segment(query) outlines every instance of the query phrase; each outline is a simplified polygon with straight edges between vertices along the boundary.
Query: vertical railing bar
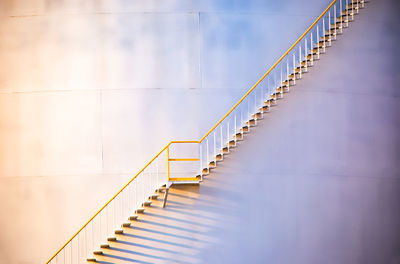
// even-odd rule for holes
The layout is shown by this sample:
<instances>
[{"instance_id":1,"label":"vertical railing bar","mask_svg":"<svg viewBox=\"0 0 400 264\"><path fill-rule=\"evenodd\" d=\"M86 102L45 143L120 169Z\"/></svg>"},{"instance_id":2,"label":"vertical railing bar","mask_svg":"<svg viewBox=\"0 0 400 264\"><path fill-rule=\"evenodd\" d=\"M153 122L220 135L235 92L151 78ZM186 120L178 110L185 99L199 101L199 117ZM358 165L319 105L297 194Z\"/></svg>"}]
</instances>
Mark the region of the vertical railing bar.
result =
<instances>
[{"instance_id":1,"label":"vertical railing bar","mask_svg":"<svg viewBox=\"0 0 400 264\"><path fill-rule=\"evenodd\" d=\"M236 138L237 131L237 116L235 113L234 124L234 137L235 143L236 145L237 137Z\"/></svg>"},{"instance_id":2,"label":"vertical railing bar","mask_svg":"<svg viewBox=\"0 0 400 264\"><path fill-rule=\"evenodd\" d=\"M200 143L199 146L199 156L200 176L202 181L203 179L203 173L202 169L203 171L202 167L203 169L202 162L203 159L202 154L202 146L201 144L203 143Z\"/></svg>"},{"instance_id":3,"label":"vertical railing bar","mask_svg":"<svg viewBox=\"0 0 400 264\"><path fill-rule=\"evenodd\" d=\"M214 150L213 161L216 162L216 154L217 156L216 152L217 154L216 149L216 135L215 130L213 134L214 134Z\"/></svg>"},{"instance_id":4,"label":"vertical railing bar","mask_svg":"<svg viewBox=\"0 0 400 264\"><path fill-rule=\"evenodd\" d=\"M80 261L80 239L79 241L80 233L77 238L78 244L78 248L77 259L77 263L81 262Z\"/></svg>"},{"instance_id":5,"label":"vertical railing bar","mask_svg":"<svg viewBox=\"0 0 400 264\"><path fill-rule=\"evenodd\" d=\"M334 8L334 15L333 19L334 29L335 38L337 38L337 26L336 22L337 18L336 9L336 4L338 3L335 3Z\"/></svg>"},{"instance_id":6,"label":"vertical railing bar","mask_svg":"<svg viewBox=\"0 0 400 264\"><path fill-rule=\"evenodd\" d=\"M254 88L254 101L255 99L254 105L255 109L254 110L254 114L257 114L259 111L258 106L259 102L256 100L258 100L257 91L258 86L255 90ZM257 117L256 115L255 118Z\"/></svg>"},{"instance_id":7,"label":"vertical railing bar","mask_svg":"<svg viewBox=\"0 0 400 264\"><path fill-rule=\"evenodd\" d=\"M313 45L312 31L310 34L310 51L311 57L314 63L314 53L313 48L314 50Z\"/></svg>"},{"instance_id":8,"label":"vertical railing bar","mask_svg":"<svg viewBox=\"0 0 400 264\"><path fill-rule=\"evenodd\" d=\"M206 152L207 150L206 157L206 163L207 161L206 167L208 168L210 160L209 162L209 143L208 138L207 136L206 143L207 143L206 146Z\"/></svg>"},{"instance_id":9,"label":"vertical railing bar","mask_svg":"<svg viewBox=\"0 0 400 264\"><path fill-rule=\"evenodd\" d=\"M229 125L229 121L227 124L227 141L228 153L230 149L230 140Z\"/></svg>"},{"instance_id":10,"label":"vertical railing bar","mask_svg":"<svg viewBox=\"0 0 400 264\"><path fill-rule=\"evenodd\" d=\"M170 171L169 156L169 145L167 148L167 179L169 182L170 178Z\"/></svg>"},{"instance_id":11,"label":"vertical railing bar","mask_svg":"<svg viewBox=\"0 0 400 264\"><path fill-rule=\"evenodd\" d=\"M280 73L280 87L281 99L283 96L283 74L282 65L279 66L281 66L280 69L281 70Z\"/></svg>"},{"instance_id":12,"label":"vertical railing bar","mask_svg":"<svg viewBox=\"0 0 400 264\"><path fill-rule=\"evenodd\" d=\"M223 152L223 147L224 149L223 142L223 133L222 122L220 125L220 131L221 141L220 139L221 152Z\"/></svg>"}]
</instances>

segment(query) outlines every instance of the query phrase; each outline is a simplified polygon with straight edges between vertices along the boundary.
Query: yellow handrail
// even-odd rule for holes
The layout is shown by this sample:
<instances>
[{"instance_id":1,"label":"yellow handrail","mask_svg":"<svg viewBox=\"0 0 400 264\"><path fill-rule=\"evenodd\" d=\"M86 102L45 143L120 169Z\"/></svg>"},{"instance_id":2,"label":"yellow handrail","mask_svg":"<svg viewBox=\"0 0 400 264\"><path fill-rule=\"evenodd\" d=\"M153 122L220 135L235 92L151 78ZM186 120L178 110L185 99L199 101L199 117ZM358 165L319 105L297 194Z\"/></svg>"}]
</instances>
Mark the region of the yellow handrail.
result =
<instances>
[{"instance_id":1,"label":"yellow handrail","mask_svg":"<svg viewBox=\"0 0 400 264\"><path fill-rule=\"evenodd\" d=\"M221 120L216 123L198 142L202 142L219 124L237 107L258 85L276 66L301 40L312 28L322 17L330 8L336 1L337 0L334 0L314 22L300 37L288 50L284 53L272 67L260 78L244 96L221 118Z\"/></svg>"},{"instance_id":2,"label":"yellow handrail","mask_svg":"<svg viewBox=\"0 0 400 264\"><path fill-rule=\"evenodd\" d=\"M105 204L75 233L45 264L48 264L56 257L58 253L66 247L79 233L81 231L107 206L142 172L165 150L169 151L169 145L176 143L201 143L221 122L242 102L258 85L276 66L301 40L324 15L337 0L333 0L331 3L317 19L313 23L299 38L278 60L253 86L216 124L198 141L171 141L160 151L130 180ZM169 168L168 169L168 179L169 177ZM169 153L167 160L169 161ZM167 166L169 167L169 162Z\"/></svg>"},{"instance_id":3,"label":"yellow handrail","mask_svg":"<svg viewBox=\"0 0 400 264\"><path fill-rule=\"evenodd\" d=\"M137 176L147 168L149 164L153 162L164 150L168 148L171 143L174 143L171 141L144 166L134 177L117 192L111 199L94 214L78 231L61 247L46 263L47 264L63 249L64 249L66 245L74 239L78 234L81 231L109 204L133 181Z\"/></svg>"},{"instance_id":4,"label":"yellow handrail","mask_svg":"<svg viewBox=\"0 0 400 264\"><path fill-rule=\"evenodd\" d=\"M78 231L60 248L46 263L47 264L51 262L54 258L61 250L65 248L65 246L75 238L78 234L81 231L109 204L130 184L133 180L151 164L164 150L168 149L171 144L178 143L199 143L199 141L195 141L191 140L193 141L171 141L160 151L137 173L134 177L117 192L112 198L95 213Z\"/></svg>"}]
</instances>

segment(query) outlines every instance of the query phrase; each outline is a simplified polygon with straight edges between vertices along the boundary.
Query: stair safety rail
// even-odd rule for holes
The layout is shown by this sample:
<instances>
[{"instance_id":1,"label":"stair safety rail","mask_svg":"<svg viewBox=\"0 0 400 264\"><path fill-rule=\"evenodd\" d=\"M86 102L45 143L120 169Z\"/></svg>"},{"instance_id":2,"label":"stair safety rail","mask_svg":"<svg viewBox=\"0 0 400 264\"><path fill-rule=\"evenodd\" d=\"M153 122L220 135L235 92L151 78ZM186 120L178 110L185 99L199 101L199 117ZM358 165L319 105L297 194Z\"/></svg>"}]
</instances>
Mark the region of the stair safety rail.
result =
<instances>
[{"instance_id":1,"label":"stair safety rail","mask_svg":"<svg viewBox=\"0 0 400 264\"><path fill-rule=\"evenodd\" d=\"M171 141L159 152L125 185L80 228L46 263L81 263L87 261L95 261L94 255L99 248L116 239L115 234L123 233L121 224L127 222L134 213L142 209L144 205L161 186L179 182L199 182L219 161L223 160L224 154L229 153L230 148L235 146L237 141L243 139L244 134L248 132L279 99L295 85L297 80L302 77L326 49L336 38L364 5L365 0L333 0L317 19L310 26L278 60L213 127L199 140L191 141ZM191 145L193 149L186 153L191 153L189 158L180 156L176 157L171 152L176 145ZM175 162L181 162L192 163L192 172L177 172L174 167Z\"/></svg>"}]
</instances>

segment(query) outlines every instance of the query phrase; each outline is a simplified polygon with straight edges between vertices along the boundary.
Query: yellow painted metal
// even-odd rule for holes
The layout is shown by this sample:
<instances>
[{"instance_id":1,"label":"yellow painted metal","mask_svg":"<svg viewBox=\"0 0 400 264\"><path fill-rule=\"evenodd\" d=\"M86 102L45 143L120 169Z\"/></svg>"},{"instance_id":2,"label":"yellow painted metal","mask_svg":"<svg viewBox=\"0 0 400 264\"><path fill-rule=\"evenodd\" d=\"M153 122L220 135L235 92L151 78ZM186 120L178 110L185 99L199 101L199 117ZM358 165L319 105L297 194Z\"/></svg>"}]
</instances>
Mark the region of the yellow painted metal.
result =
<instances>
[{"instance_id":1,"label":"yellow painted metal","mask_svg":"<svg viewBox=\"0 0 400 264\"><path fill-rule=\"evenodd\" d=\"M199 141L196 141L192 140L190 141L172 141L168 144L179 143L199 143Z\"/></svg>"},{"instance_id":2,"label":"yellow painted metal","mask_svg":"<svg viewBox=\"0 0 400 264\"><path fill-rule=\"evenodd\" d=\"M104 205L73 235L45 264L49 264L59 252L65 248L67 244L71 242L97 215L109 204L141 173L165 150L167 150L167 168L168 180L179 181L198 181L197 178L170 178L169 163L169 145L176 143L200 143L222 122L258 85L276 66L301 40L311 29L322 17L330 8L337 0L334 0L304 33L300 37L278 60L253 86L221 119L221 120L216 123L200 140L196 141L193 140L189 141L171 141L158 153L125 185Z\"/></svg>"},{"instance_id":3,"label":"yellow painted metal","mask_svg":"<svg viewBox=\"0 0 400 264\"><path fill-rule=\"evenodd\" d=\"M79 232L83 230L96 216L122 192L132 181L150 165L166 148L168 151L168 148L171 143L169 143L148 162L134 177L117 192L112 198L95 213L78 231L60 248L45 264L49 264L60 251L70 242L77 236Z\"/></svg>"},{"instance_id":4,"label":"yellow painted metal","mask_svg":"<svg viewBox=\"0 0 400 264\"><path fill-rule=\"evenodd\" d=\"M197 161L200 159L196 158L176 158L172 159L169 159L169 161Z\"/></svg>"},{"instance_id":5,"label":"yellow painted metal","mask_svg":"<svg viewBox=\"0 0 400 264\"><path fill-rule=\"evenodd\" d=\"M169 158L169 144L167 147L167 178L169 182L170 179L170 173Z\"/></svg>"},{"instance_id":6,"label":"yellow painted metal","mask_svg":"<svg viewBox=\"0 0 400 264\"><path fill-rule=\"evenodd\" d=\"M193 177L191 178L170 178L170 181L199 181L199 179L197 178L193 178Z\"/></svg>"},{"instance_id":7,"label":"yellow painted metal","mask_svg":"<svg viewBox=\"0 0 400 264\"><path fill-rule=\"evenodd\" d=\"M312 28L323 16L330 8L336 1L337 0L334 0L314 22L299 38L279 59L252 87L228 112L202 137L199 141L199 143L203 141L223 120L248 96L269 73L273 70L276 66L302 39Z\"/></svg>"}]
</instances>

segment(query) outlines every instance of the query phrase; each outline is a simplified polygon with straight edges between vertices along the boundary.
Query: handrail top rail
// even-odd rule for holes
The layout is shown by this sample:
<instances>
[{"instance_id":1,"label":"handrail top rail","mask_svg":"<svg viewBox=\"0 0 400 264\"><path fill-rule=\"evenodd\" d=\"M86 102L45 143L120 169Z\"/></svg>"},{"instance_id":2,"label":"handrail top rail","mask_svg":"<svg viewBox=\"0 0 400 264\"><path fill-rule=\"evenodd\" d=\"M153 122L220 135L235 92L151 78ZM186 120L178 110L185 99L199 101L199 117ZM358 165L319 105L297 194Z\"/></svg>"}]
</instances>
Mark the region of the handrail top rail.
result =
<instances>
[{"instance_id":1,"label":"handrail top rail","mask_svg":"<svg viewBox=\"0 0 400 264\"><path fill-rule=\"evenodd\" d=\"M323 12L311 25L297 40L278 60L252 87L248 91L227 113L199 140L201 142L200 143L220 124L239 104L255 89L258 85L282 60L304 37L313 27L326 13L332 6L337 0L333 0L330 4Z\"/></svg>"},{"instance_id":2,"label":"handrail top rail","mask_svg":"<svg viewBox=\"0 0 400 264\"><path fill-rule=\"evenodd\" d=\"M130 180L110 199L79 229L58 251L46 262L46 264L50 263L50 262L60 251L66 247L66 245L74 239L96 216L109 204L140 174L141 173L165 150L171 145L173 144L190 143L200 143L199 141L193 140L184 140L176 141L178 140L175 140L171 141L156 154L139 172Z\"/></svg>"},{"instance_id":3,"label":"handrail top rail","mask_svg":"<svg viewBox=\"0 0 400 264\"><path fill-rule=\"evenodd\" d=\"M337 0L333 0L327 8L323 12L296 41L278 60L246 93L217 123L199 140L191 140L171 141L163 148L131 179L110 199L71 237L45 264L49 264L57 255L61 251L96 217L104 208L108 205L141 173L163 152L168 149L171 144L190 143L201 143L221 122L242 102L258 85L277 65L304 37L313 27L325 14L332 6Z\"/></svg>"}]
</instances>

